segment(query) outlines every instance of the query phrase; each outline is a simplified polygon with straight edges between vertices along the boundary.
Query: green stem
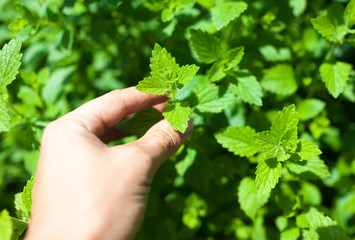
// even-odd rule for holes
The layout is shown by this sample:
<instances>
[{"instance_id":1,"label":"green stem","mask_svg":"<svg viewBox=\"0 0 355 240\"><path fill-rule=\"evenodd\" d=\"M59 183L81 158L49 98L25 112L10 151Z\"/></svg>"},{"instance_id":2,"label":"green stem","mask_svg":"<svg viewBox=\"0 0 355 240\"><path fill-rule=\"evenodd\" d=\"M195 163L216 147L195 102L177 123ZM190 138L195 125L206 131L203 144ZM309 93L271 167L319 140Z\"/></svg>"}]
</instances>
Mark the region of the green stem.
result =
<instances>
[{"instance_id":1,"label":"green stem","mask_svg":"<svg viewBox=\"0 0 355 240\"><path fill-rule=\"evenodd\" d=\"M324 61L326 62L330 60L334 52L334 51L339 44L340 43L332 43L332 44L326 56Z\"/></svg>"}]
</instances>

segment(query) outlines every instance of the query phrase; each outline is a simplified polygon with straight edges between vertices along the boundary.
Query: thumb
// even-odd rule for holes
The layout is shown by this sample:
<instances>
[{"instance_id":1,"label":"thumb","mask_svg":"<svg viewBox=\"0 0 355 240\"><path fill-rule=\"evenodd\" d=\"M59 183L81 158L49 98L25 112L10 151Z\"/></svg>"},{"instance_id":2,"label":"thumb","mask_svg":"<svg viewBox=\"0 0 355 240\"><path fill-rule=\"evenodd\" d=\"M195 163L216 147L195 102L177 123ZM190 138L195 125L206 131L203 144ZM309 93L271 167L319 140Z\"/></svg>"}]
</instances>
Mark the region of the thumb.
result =
<instances>
[{"instance_id":1,"label":"thumb","mask_svg":"<svg viewBox=\"0 0 355 240\"><path fill-rule=\"evenodd\" d=\"M153 168L155 169L159 167L163 162L173 155L186 140L188 138L192 131L193 126L191 121L188 122L188 127L183 134L177 131L164 119L159 122L147 131L145 135L138 140L134 142L138 148L144 152L152 162Z\"/></svg>"}]
</instances>

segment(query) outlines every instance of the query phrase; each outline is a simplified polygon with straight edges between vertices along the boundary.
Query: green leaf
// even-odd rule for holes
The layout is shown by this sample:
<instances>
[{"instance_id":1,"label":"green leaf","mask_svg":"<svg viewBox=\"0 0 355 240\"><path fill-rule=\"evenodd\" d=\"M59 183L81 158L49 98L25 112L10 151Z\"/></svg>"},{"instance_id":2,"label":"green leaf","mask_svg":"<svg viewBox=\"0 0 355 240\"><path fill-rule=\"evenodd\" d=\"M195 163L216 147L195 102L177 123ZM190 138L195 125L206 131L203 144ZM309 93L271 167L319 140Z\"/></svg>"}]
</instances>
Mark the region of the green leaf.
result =
<instances>
[{"instance_id":1,"label":"green leaf","mask_svg":"<svg viewBox=\"0 0 355 240\"><path fill-rule=\"evenodd\" d=\"M15 218L11 217L12 223L13 232L12 239L13 240L21 239L20 237L27 228L29 224L29 222L25 221ZM0 240L1 238L1 232L0 234Z\"/></svg>"},{"instance_id":2,"label":"green leaf","mask_svg":"<svg viewBox=\"0 0 355 240\"><path fill-rule=\"evenodd\" d=\"M192 48L197 55L200 61L208 64L211 63L215 62L218 58L220 54L221 48L221 41L214 35L209 34L200 30L191 29L190 31L191 35L190 43Z\"/></svg>"},{"instance_id":3,"label":"green leaf","mask_svg":"<svg viewBox=\"0 0 355 240\"><path fill-rule=\"evenodd\" d=\"M252 219L255 219L255 217L259 209L268 201L270 194L267 194L259 196L256 186L256 184L254 180L248 177L244 177L242 181L240 183L238 189L238 201L240 204L241 209L243 210L246 215Z\"/></svg>"},{"instance_id":4,"label":"green leaf","mask_svg":"<svg viewBox=\"0 0 355 240\"><path fill-rule=\"evenodd\" d=\"M344 62L337 61L336 63L324 63L321 65L319 70L322 77L322 81L324 82L329 93L335 98L337 98L344 90L348 81L350 72L352 68L352 65Z\"/></svg>"},{"instance_id":5,"label":"green leaf","mask_svg":"<svg viewBox=\"0 0 355 240\"><path fill-rule=\"evenodd\" d=\"M285 165L291 173L293 173L299 176L300 178L314 180L318 179L322 179L330 176L330 173L328 169L327 165L325 165L324 161L320 159L317 157L304 161L300 162L290 161L285 162Z\"/></svg>"},{"instance_id":6,"label":"green leaf","mask_svg":"<svg viewBox=\"0 0 355 240\"><path fill-rule=\"evenodd\" d=\"M328 16L319 16L316 18L312 18L311 21L312 24L314 29L321 35L326 39L330 41L331 42L336 42L341 40L343 36L341 31L340 33L338 29L337 30L337 25L336 25L330 20Z\"/></svg>"},{"instance_id":7,"label":"green leaf","mask_svg":"<svg viewBox=\"0 0 355 240\"><path fill-rule=\"evenodd\" d=\"M242 59L244 55L244 48L243 46L241 47L237 47L229 50L226 55L228 56L226 58L227 64L224 70L227 71L233 68L234 67L238 66Z\"/></svg>"},{"instance_id":8,"label":"green leaf","mask_svg":"<svg viewBox=\"0 0 355 240\"><path fill-rule=\"evenodd\" d=\"M150 63L151 73L152 77L156 78L160 81L167 83L173 82L179 69L179 65L176 62L174 57L172 57L170 53L168 53L166 49L161 47L160 45L156 43L152 52L152 56L150 59Z\"/></svg>"},{"instance_id":9,"label":"green leaf","mask_svg":"<svg viewBox=\"0 0 355 240\"><path fill-rule=\"evenodd\" d=\"M289 5L292 9L293 11L293 15L297 17L299 16L306 10L307 6L307 0L289 0Z\"/></svg>"},{"instance_id":10,"label":"green leaf","mask_svg":"<svg viewBox=\"0 0 355 240\"><path fill-rule=\"evenodd\" d=\"M220 112L234 102L235 98L234 95L228 93L220 97L219 98L219 94L220 90L218 86L212 83L208 83L210 84L203 85L196 89L195 92L197 99L198 103L196 107L200 112L207 112L216 113Z\"/></svg>"},{"instance_id":11,"label":"green leaf","mask_svg":"<svg viewBox=\"0 0 355 240\"><path fill-rule=\"evenodd\" d=\"M56 102L64 90L66 81L72 76L74 71L75 71L75 66L66 66L68 67L59 68L54 71L49 79L46 83L42 90L41 94L43 99L46 103L52 104L56 103Z\"/></svg>"},{"instance_id":12,"label":"green leaf","mask_svg":"<svg viewBox=\"0 0 355 240\"><path fill-rule=\"evenodd\" d=\"M7 107L5 102L0 99L0 133L3 132L8 131L10 128L10 121L11 119L8 113Z\"/></svg>"},{"instance_id":13,"label":"green leaf","mask_svg":"<svg viewBox=\"0 0 355 240\"><path fill-rule=\"evenodd\" d=\"M182 133L184 133L188 126L189 116L190 112L190 108L186 102L177 102L171 105L168 105L166 109L164 109L163 115L174 129L181 132Z\"/></svg>"},{"instance_id":14,"label":"green leaf","mask_svg":"<svg viewBox=\"0 0 355 240\"><path fill-rule=\"evenodd\" d=\"M280 240L297 240L299 238L300 234L300 229L298 228L292 228L288 229L282 232L280 236Z\"/></svg>"},{"instance_id":15,"label":"green leaf","mask_svg":"<svg viewBox=\"0 0 355 240\"><path fill-rule=\"evenodd\" d=\"M37 91L34 89L30 87L26 86L20 86L17 96L20 99L29 106L32 106L37 107L35 106L42 107L43 105L41 99Z\"/></svg>"},{"instance_id":16,"label":"green leaf","mask_svg":"<svg viewBox=\"0 0 355 240\"><path fill-rule=\"evenodd\" d=\"M288 224L288 218L285 216L278 216L275 220L275 222L276 226L280 232L284 231L287 228Z\"/></svg>"},{"instance_id":17,"label":"green leaf","mask_svg":"<svg viewBox=\"0 0 355 240\"><path fill-rule=\"evenodd\" d=\"M287 96L291 95L295 92L296 92L298 86L297 85L292 66L287 64L279 64L271 68L267 69L264 70L264 76L261 82L262 87L266 90L272 93L274 93L283 96Z\"/></svg>"},{"instance_id":18,"label":"green leaf","mask_svg":"<svg viewBox=\"0 0 355 240\"><path fill-rule=\"evenodd\" d=\"M316 231L319 238L317 239L326 240L350 240L345 231L339 226L338 226L337 222L333 220L329 217L319 212L316 208L312 207L311 208L308 213L305 214L310 229Z\"/></svg>"},{"instance_id":19,"label":"green leaf","mask_svg":"<svg viewBox=\"0 0 355 240\"><path fill-rule=\"evenodd\" d=\"M211 9L212 20L215 25L218 31L227 25L232 21L241 15L247 9L248 5L244 2L240 1L236 2L227 2L222 0L218 0L215 7Z\"/></svg>"},{"instance_id":20,"label":"green leaf","mask_svg":"<svg viewBox=\"0 0 355 240\"><path fill-rule=\"evenodd\" d=\"M19 218L26 221L29 221L32 208L32 194L35 178L31 176L31 179L27 181L27 183L22 192L15 195L15 207L17 211L16 213Z\"/></svg>"},{"instance_id":21,"label":"green leaf","mask_svg":"<svg viewBox=\"0 0 355 240\"><path fill-rule=\"evenodd\" d=\"M256 131L248 126L241 126L239 127L229 127L222 132L215 134L218 143L219 143L225 148L232 152L236 155L249 157L257 153L258 151L257 145L255 143L253 137Z\"/></svg>"},{"instance_id":22,"label":"green leaf","mask_svg":"<svg viewBox=\"0 0 355 240\"><path fill-rule=\"evenodd\" d=\"M202 217L206 215L208 206L205 200L199 196L195 193L191 193L187 198L185 202L185 207L183 211L183 214L182 221L184 225L191 229L194 229L198 227L201 223L200 217Z\"/></svg>"},{"instance_id":23,"label":"green leaf","mask_svg":"<svg viewBox=\"0 0 355 240\"><path fill-rule=\"evenodd\" d=\"M214 5L215 4L215 0L197 0L195 1L204 7L207 8L212 8Z\"/></svg>"},{"instance_id":24,"label":"green leaf","mask_svg":"<svg viewBox=\"0 0 355 240\"><path fill-rule=\"evenodd\" d=\"M188 84L193 78L196 74L199 69L199 67L193 64L194 65L185 65L181 67L178 71L177 76L178 74L178 81L179 83L184 85L184 86Z\"/></svg>"},{"instance_id":25,"label":"green leaf","mask_svg":"<svg viewBox=\"0 0 355 240\"><path fill-rule=\"evenodd\" d=\"M154 108L149 108L137 113L132 117L126 120L119 124L116 128L120 129L125 132L128 132L135 135L139 136L143 136L152 126L158 122L163 119L162 113L156 109Z\"/></svg>"},{"instance_id":26,"label":"green leaf","mask_svg":"<svg viewBox=\"0 0 355 240\"><path fill-rule=\"evenodd\" d=\"M260 160L257 166L256 175L256 179L255 179L257 190L258 188L259 195L263 196L264 195L269 194L271 190L275 187L278 182L280 177L281 177L282 166L280 162L275 158L272 158L264 160Z\"/></svg>"},{"instance_id":27,"label":"green leaf","mask_svg":"<svg viewBox=\"0 0 355 240\"><path fill-rule=\"evenodd\" d=\"M262 54L266 61L274 62L283 61L287 61L292 59L292 57L290 49L286 47L277 49L275 46L271 45L266 45L264 46L259 48L260 53Z\"/></svg>"},{"instance_id":28,"label":"green leaf","mask_svg":"<svg viewBox=\"0 0 355 240\"><path fill-rule=\"evenodd\" d=\"M11 219L11 218L7 210L2 210L0 216L0 239L3 240L11 240L12 238L13 229L13 225Z\"/></svg>"},{"instance_id":29,"label":"green leaf","mask_svg":"<svg viewBox=\"0 0 355 240\"><path fill-rule=\"evenodd\" d=\"M237 80L237 84L231 81L229 84L228 89L235 94L240 97L242 101L258 106L262 106L262 96L263 96L261 87L255 76L251 75L249 72L245 71L239 71L239 72L235 74L235 76Z\"/></svg>"},{"instance_id":30,"label":"green leaf","mask_svg":"<svg viewBox=\"0 0 355 240\"><path fill-rule=\"evenodd\" d=\"M225 67L223 63L221 62L217 62L212 65L208 72L210 81L215 82L216 82L222 79L226 76L226 73L224 71L224 67Z\"/></svg>"},{"instance_id":31,"label":"green leaf","mask_svg":"<svg viewBox=\"0 0 355 240\"><path fill-rule=\"evenodd\" d=\"M355 0L351 0L347 5L347 6L344 12L344 21L348 28L351 28L355 23Z\"/></svg>"},{"instance_id":32,"label":"green leaf","mask_svg":"<svg viewBox=\"0 0 355 240\"><path fill-rule=\"evenodd\" d=\"M197 155L197 151L195 149L191 148L187 148L187 152L186 155L183 160L182 160L175 164L175 168L177 172L178 175L183 177L185 173L194 162Z\"/></svg>"},{"instance_id":33,"label":"green leaf","mask_svg":"<svg viewBox=\"0 0 355 240\"><path fill-rule=\"evenodd\" d=\"M271 130L264 131L256 134L254 138L256 143L260 148L264 152L271 157L277 157L278 160L281 161L287 160L291 155L289 154L296 150L297 144L297 135L298 115L294 105L289 105L291 106L285 108L277 114L276 118L272 122Z\"/></svg>"},{"instance_id":34,"label":"green leaf","mask_svg":"<svg viewBox=\"0 0 355 240\"><path fill-rule=\"evenodd\" d=\"M255 142L261 150L269 156L272 157L277 157L278 160L282 161L286 160L290 156L284 148L280 143L280 138L276 136L274 132L273 132L269 130L258 133L254 136Z\"/></svg>"},{"instance_id":35,"label":"green leaf","mask_svg":"<svg viewBox=\"0 0 355 240\"><path fill-rule=\"evenodd\" d=\"M145 78L141 81L140 81L136 87L136 89L144 93L149 93L157 95L165 95L167 92L167 86L165 82L161 79L150 76L150 77Z\"/></svg>"},{"instance_id":36,"label":"green leaf","mask_svg":"<svg viewBox=\"0 0 355 240\"><path fill-rule=\"evenodd\" d=\"M301 160L308 160L312 158L316 157L322 153L316 145L309 141L301 139L298 144L297 148L296 153L300 156Z\"/></svg>"},{"instance_id":37,"label":"green leaf","mask_svg":"<svg viewBox=\"0 0 355 240\"><path fill-rule=\"evenodd\" d=\"M15 78L18 73L19 68L21 64L20 59L21 61L22 54L20 54L20 51L22 43L18 40L17 40L12 39L8 44L5 44L0 52L0 88L4 87L10 84Z\"/></svg>"},{"instance_id":38,"label":"green leaf","mask_svg":"<svg viewBox=\"0 0 355 240\"><path fill-rule=\"evenodd\" d=\"M177 131L184 133L188 125L187 123L189 119L190 108L187 103L179 102L176 98L179 89L183 88L186 85L194 78L199 68L194 65L185 65L181 67L177 64L174 57L158 44L155 44L150 60L151 76L141 80L135 88L145 93L149 93L159 95L169 94L172 100L168 103L168 107L164 111L163 115L168 121Z\"/></svg>"},{"instance_id":39,"label":"green leaf","mask_svg":"<svg viewBox=\"0 0 355 240\"><path fill-rule=\"evenodd\" d=\"M293 104L289 106L284 108L283 109L283 110L279 112L278 113L276 117L272 122L271 131L275 133L278 138L282 139L291 136L287 133L296 131L296 137L294 137L294 134L291 134L292 138L293 141L297 138L297 126L299 121L298 116L295 105Z\"/></svg>"},{"instance_id":40,"label":"green leaf","mask_svg":"<svg viewBox=\"0 0 355 240\"><path fill-rule=\"evenodd\" d=\"M300 101L297 105L297 109L299 114L299 118L301 121L305 121L311 119L315 117L323 111L326 105L325 102L322 101L318 99L311 98Z\"/></svg>"},{"instance_id":41,"label":"green leaf","mask_svg":"<svg viewBox=\"0 0 355 240\"><path fill-rule=\"evenodd\" d=\"M303 240L319 240L319 237L316 231L314 230L312 230L302 229L302 234Z\"/></svg>"}]
</instances>

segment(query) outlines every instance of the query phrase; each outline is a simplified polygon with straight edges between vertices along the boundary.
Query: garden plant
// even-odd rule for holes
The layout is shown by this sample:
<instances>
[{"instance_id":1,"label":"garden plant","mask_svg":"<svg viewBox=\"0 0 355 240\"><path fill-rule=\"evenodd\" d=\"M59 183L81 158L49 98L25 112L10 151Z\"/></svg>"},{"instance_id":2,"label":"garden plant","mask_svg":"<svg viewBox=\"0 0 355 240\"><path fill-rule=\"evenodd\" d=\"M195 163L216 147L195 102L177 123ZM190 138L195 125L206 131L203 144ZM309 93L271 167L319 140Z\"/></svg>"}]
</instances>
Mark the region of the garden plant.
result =
<instances>
[{"instance_id":1,"label":"garden plant","mask_svg":"<svg viewBox=\"0 0 355 240\"><path fill-rule=\"evenodd\" d=\"M47 124L92 99L112 90L135 86L141 92L167 96L166 108L162 112L150 107L115 126L130 135L107 145L124 144L138 139L154 124L164 118L179 132L184 133L191 119L194 128L190 138L158 171L152 183L144 219L135 240L173 239L216 240L222 239L283 240L338 240L355 239L355 0L87 0L0 0L0 240L23 239L31 216L32 194L42 134Z\"/></svg>"}]
</instances>

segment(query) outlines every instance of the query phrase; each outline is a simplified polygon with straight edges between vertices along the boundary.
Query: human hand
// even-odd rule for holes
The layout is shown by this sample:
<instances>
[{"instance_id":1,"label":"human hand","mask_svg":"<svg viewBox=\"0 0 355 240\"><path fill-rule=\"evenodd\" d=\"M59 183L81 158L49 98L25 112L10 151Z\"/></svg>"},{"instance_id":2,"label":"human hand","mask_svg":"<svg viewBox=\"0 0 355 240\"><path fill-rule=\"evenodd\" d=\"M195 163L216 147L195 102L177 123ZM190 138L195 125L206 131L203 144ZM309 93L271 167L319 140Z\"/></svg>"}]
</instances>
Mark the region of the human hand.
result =
<instances>
[{"instance_id":1,"label":"human hand","mask_svg":"<svg viewBox=\"0 0 355 240\"><path fill-rule=\"evenodd\" d=\"M190 123L185 135L175 131L165 119L155 125L141 138L134 142L128 144L109 147L101 140L108 134L112 134L111 129L128 115L165 101L167 97L144 94L133 88L121 90L116 90L89 102L48 125L45 130L42 139L40 155L33 195L33 207L29 229L26 236L26 240L57 239L65 240L96 239L131 239L139 226L145 206L151 180L157 168L177 150L187 138L193 128Z\"/></svg>"}]
</instances>

